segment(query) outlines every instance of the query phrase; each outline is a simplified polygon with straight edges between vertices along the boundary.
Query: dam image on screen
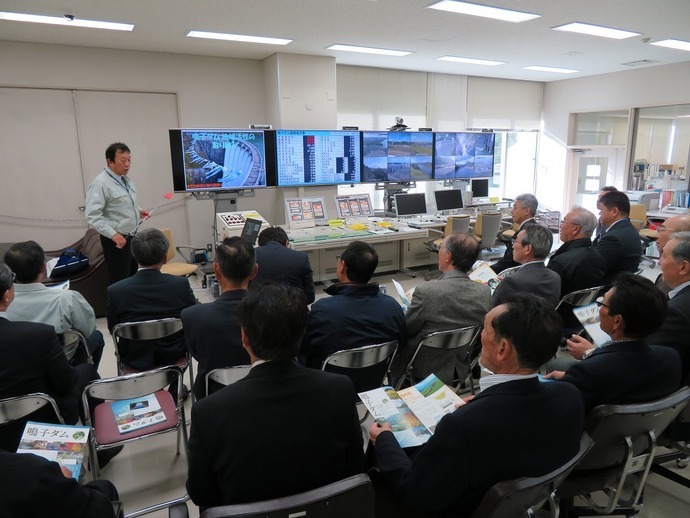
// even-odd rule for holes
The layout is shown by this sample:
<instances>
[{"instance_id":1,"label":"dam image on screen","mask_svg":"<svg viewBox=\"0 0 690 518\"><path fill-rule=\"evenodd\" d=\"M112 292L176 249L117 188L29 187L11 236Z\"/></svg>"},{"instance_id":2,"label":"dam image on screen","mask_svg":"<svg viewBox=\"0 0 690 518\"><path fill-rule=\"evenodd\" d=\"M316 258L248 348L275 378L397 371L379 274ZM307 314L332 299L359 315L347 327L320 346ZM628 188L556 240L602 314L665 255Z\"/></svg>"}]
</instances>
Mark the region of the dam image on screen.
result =
<instances>
[{"instance_id":1,"label":"dam image on screen","mask_svg":"<svg viewBox=\"0 0 690 518\"><path fill-rule=\"evenodd\" d=\"M458 178L484 178L493 176L494 148L494 133L454 133L436 132L435 153L434 179L438 180Z\"/></svg>"},{"instance_id":2,"label":"dam image on screen","mask_svg":"<svg viewBox=\"0 0 690 518\"><path fill-rule=\"evenodd\" d=\"M362 174L364 182L394 182L424 180L431 180L433 171L433 133L428 132L366 131L362 133L363 145L363 170Z\"/></svg>"},{"instance_id":3,"label":"dam image on screen","mask_svg":"<svg viewBox=\"0 0 690 518\"><path fill-rule=\"evenodd\" d=\"M265 137L263 131L239 130L181 130L182 146L184 158L184 170L185 186L187 191L202 191L260 187L266 187L266 170Z\"/></svg>"}]
</instances>

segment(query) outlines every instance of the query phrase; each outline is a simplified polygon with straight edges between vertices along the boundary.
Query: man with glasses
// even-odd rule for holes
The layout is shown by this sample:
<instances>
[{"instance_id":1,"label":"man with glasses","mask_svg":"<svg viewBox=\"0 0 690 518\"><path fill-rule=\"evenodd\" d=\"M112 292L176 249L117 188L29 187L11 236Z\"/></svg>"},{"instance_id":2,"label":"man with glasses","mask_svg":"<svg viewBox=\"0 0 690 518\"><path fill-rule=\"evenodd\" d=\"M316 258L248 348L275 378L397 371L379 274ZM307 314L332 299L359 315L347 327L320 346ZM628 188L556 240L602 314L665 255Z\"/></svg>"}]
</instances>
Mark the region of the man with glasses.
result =
<instances>
[{"instance_id":1,"label":"man with glasses","mask_svg":"<svg viewBox=\"0 0 690 518\"><path fill-rule=\"evenodd\" d=\"M657 229L659 237L656 242L656 245L660 256L662 255L664 247L668 242L677 232L690 231L690 216L686 215L680 215L666 219ZM656 279L655 284L664 294L668 294L672 289L666 281L665 281L662 273Z\"/></svg>"},{"instance_id":2,"label":"man with glasses","mask_svg":"<svg viewBox=\"0 0 690 518\"><path fill-rule=\"evenodd\" d=\"M563 243L549 260L547 267L561 276L561 288L560 297L572 292L601 285L606 272L606 264L603 258L592 246L591 237L597 223L597 218L593 213L579 206L575 206L566 215L561 222L560 231L560 238Z\"/></svg>"},{"instance_id":3,"label":"man with glasses","mask_svg":"<svg viewBox=\"0 0 690 518\"><path fill-rule=\"evenodd\" d=\"M567 342L569 351L575 356L577 350L589 345L583 360L570 366L567 371L553 371L544 377L559 380L573 384L580 390L586 412L601 404L629 404L646 402L661 398L677 390L681 384L681 361L678 353L670 347L648 345L646 338L659 328L665 318L667 304L663 295L655 289L652 282L641 276L625 273L617 277L611 289L601 298L596 301L599 306L600 327L612 340L598 348L591 349L591 344L580 337L574 336Z\"/></svg>"},{"instance_id":4,"label":"man with glasses","mask_svg":"<svg viewBox=\"0 0 690 518\"><path fill-rule=\"evenodd\" d=\"M514 224L520 225L515 234L516 235L527 225L535 224L535 217L538 206L538 199L533 195L528 193L517 196L511 210L511 214ZM519 262L514 259L513 252L513 243L511 241L507 243L505 252L503 257L491 266L495 273L499 273L506 269L519 266Z\"/></svg>"}]
</instances>

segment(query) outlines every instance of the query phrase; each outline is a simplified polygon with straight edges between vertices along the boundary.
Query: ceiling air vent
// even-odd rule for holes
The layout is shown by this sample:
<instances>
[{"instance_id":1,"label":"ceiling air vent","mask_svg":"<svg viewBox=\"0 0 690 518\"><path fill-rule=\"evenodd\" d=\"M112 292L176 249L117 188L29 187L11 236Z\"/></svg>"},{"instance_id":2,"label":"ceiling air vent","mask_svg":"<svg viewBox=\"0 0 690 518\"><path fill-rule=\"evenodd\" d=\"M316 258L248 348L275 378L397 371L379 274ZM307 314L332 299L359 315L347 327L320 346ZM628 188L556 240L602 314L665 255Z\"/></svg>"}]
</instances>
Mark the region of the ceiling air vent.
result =
<instances>
[{"instance_id":1,"label":"ceiling air vent","mask_svg":"<svg viewBox=\"0 0 690 518\"><path fill-rule=\"evenodd\" d=\"M660 62L656 60L647 59L643 59L641 60L633 61L621 64L625 66L635 67L648 65Z\"/></svg>"}]
</instances>

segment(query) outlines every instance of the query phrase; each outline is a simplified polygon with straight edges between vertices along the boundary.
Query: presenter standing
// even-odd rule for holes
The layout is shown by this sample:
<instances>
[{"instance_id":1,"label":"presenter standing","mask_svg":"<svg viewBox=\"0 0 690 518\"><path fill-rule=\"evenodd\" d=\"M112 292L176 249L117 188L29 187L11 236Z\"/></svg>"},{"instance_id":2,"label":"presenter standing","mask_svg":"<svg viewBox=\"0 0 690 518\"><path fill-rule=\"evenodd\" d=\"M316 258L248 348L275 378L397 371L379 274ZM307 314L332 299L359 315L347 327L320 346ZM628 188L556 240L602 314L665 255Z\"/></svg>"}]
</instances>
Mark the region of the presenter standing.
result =
<instances>
[{"instance_id":1,"label":"presenter standing","mask_svg":"<svg viewBox=\"0 0 690 518\"><path fill-rule=\"evenodd\" d=\"M110 145L105 151L106 167L96 177L88 188L86 196L86 218L89 225L99 232L107 266L109 285L131 276L138 268L131 254L131 241L138 226L139 220L149 216L149 212L141 208L137 202L137 191L133 182L127 177L131 164L131 152L127 145L118 142Z\"/></svg>"}]
</instances>

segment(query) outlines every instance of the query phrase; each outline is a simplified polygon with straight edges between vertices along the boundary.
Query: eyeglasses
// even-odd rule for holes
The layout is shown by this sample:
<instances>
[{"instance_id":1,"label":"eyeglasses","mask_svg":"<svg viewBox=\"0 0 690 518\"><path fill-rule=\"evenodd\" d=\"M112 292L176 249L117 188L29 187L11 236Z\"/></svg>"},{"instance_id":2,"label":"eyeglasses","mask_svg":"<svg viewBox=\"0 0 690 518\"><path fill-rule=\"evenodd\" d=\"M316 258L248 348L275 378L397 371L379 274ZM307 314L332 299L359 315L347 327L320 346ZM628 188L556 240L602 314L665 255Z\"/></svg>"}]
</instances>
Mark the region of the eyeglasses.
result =
<instances>
[{"instance_id":1,"label":"eyeglasses","mask_svg":"<svg viewBox=\"0 0 690 518\"><path fill-rule=\"evenodd\" d=\"M669 228L663 225L660 225L657 229L658 232L662 232L666 231L673 232L677 232L680 230Z\"/></svg>"},{"instance_id":2,"label":"eyeglasses","mask_svg":"<svg viewBox=\"0 0 690 518\"><path fill-rule=\"evenodd\" d=\"M602 307L602 306L607 308L611 307L608 304L604 303L604 297L598 297L595 301L595 304L596 302L597 306Z\"/></svg>"},{"instance_id":3,"label":"eyeglasses","mask_svg":"<svg viewBox=\"0 0 690 518\"><path fill-rule=\"evenodd\" d=\"M575 226L580 226L579 224L567 221L567 220L564 219L560 221L561 225L567 224Z\"/></svg>"},{"instance_id":4,"label":"eyeglasses","mask_svg":"<svg viewBox=\"0 0 690 518\"><path fill-rule=\"evenodd\" d=\"M337 255L336 253L336 257L335 255L337 261L338 261L342 260L341 255L339 252Z\"/></svg>"}]
</instances>

